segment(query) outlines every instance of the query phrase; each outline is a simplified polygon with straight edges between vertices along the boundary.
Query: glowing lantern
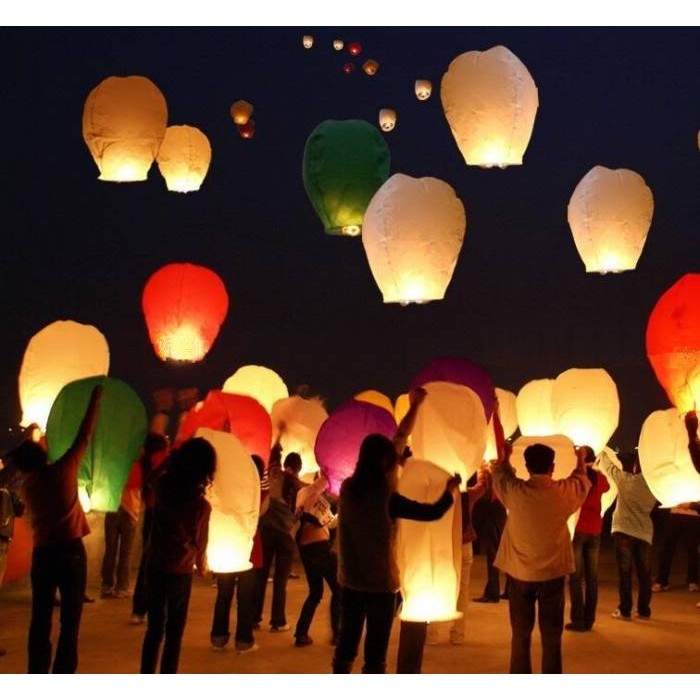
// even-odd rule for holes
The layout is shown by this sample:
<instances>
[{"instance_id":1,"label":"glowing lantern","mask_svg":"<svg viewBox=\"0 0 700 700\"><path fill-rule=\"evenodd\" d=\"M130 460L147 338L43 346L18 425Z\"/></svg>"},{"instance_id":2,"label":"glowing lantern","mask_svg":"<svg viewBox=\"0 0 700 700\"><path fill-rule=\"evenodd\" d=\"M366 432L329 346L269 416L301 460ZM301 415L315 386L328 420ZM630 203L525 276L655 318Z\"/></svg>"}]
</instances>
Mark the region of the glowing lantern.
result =
<instances>
[{"instance_id":1,"label":"glowing lantern","mask_svg":"<svg viewBox=\"0 0 700 700\"><path fill-rule=\"evenodd\" d=\"M230 377L226 381L223 386L223 392L248 396L256 399L270 414L276 401L288 398L289 394L286 384L276 372L269 368L257 365L246 365L241 367Z\"/></svg>"},{"instance_id":2,"label":"glowing lantern","mask_svg":"<svg viewBox=\"0 0 700 700\"><path fill-rule=\"evenodd\" d=\"M354 399L358 401L362 401L370 403L386 410L391 414L394 415L394 408L392 403L388 396L376 390L366 390L355 395Z\"/></svg>"},{"instance_id":3,"label":"glowing lantern","mask_svg":"<svg viewBox=\"0 0 700 700\"><path fill-rule=\"evenodd\" d=\"M318 125L311 134L306 143L303 161L303 179L305 190L327 233L356 236L361 233L365 211L372 197L389 176L390 158L388 146L376 128L364 121L358 120L335 121L327 120Z\"/></svg>"},{"instance_id":4,"label":"glowing lantern","mask_svg":"<svg viewBox=\"0 0 700 700\"><path fill-rule=\"evenodd\" d=\"M215 476L207 497L212 507L207 550L208 567L216 573L230 573L252 569L250 559L260 508L260 480L257 470L246 449L234 435L201 427L197 432L197 437L203 437L212 445L216 453L217 462Z\"/></svg>"},{"instance_id":5,"label":"glowing lantern","mask_svg":"<svg viewBox=\"0 0 700 700\"><path fill-rule=\"evenodd\" d=\"M432 84L430 80L424 79L420 79L415 81L415 94L418 99L422 101L428 100L431 95L432 91Z\"/></svg>"},{"instance_id":6,"label":"glowing lantern","mask_svg":"<svg viewBox=\"0 0 700 700\"><path fill-rule=\"evenodd\" d=\"M205 134L195 127L187 126L170 126L167 130L157 158L159 169L165 180L169 191L184 193L199 190L208 170L211 159L211 149L209 141Z\"/></svg>"},{"instance_id":7,"label":"glowing lantern","mask_svg":"<svg viewBox=\"0 0 700 700\"><path fill-rule=\"evenodd\" d=\"M658 380L666 392L671 403L683 414L700 406L700 273L689 273L680 278L660 297L649 317L646 332L646 353Z\"/></svg>"},{"instance_id":8,"label":"glowing lantern","mask_svg":"<svg viewBox=\"0 0 700 700\"><path fill-rule=\"evenodd\" d=\"M567 437L563 435L547 435L545 436L522 436L513 441L513 450L510 461L515 470L518 477L524 479L529 479L529 474L525 465L524 450L532 444L544 444L555 450L555 460L553 478L558 479L567 478L576 467L577 459L574 443Z\"/></svg>"},{"instance_id":9,"label":"glowing lantern","mask_svg":"<svg viewBox=\"0 0 700 700\"><path fill-rule=\"evenodd\" d=\"M92 510L113 512L118 510L122 492L133 463L138 457L146 435L147 419L145 407L138 396L130 386L121 380L105 377L92 377L72 382L63 388L52 406L47 425L46 437L49 459L54 462L67 451L74 441L88 405L93 388L98 384L104 387L97 423L87 452L80 467L77 486L85 488Z\"/></svg>"},{"instance_id":10,"label":"glowing lantern","mask_svg":"<svg viewBox=\"0 0 700 700\"><path fill-rule=\"evenodd\" d=\"M337 51L338 51L342 50L344 46L344 42L340 39L336 39L334 40L333 41L333 48Z\"/></svg>"},{"instance_id":11,"label":"glowing lantern","mask_svg":"<svg viewBox=\"0 0 700 700\"><path fill-rule=\"evenodd\" d=\"M650 490L661 503L663 507L672 507L682 503L700 501L700 475L695 470L688 451L688 438L683 419L674 408L662 411L655 411L648 416L642 427L639 442L639 459L642 472Z\"/></svg>"},{"instance_id":12,"label":"glowing lantern","mask_svg":"<svg viewBox=\"0 0 700 700\"><path fill-rule=\"evenodd\" d=\"M472 51L460 55L452 61L441 82L441 98L446 117L456 142L467 164L485 167L520 165L531 135L538 106L538 94L536 85L524 64L504 46L496 46L484 52Z\"/></svg>"},{"instance_id":13,"label":"glowing lantern","mask_svg":"<svg viewBox=\"0 0 700 700\"><path fill-rule=\"evenodd\" d=\"M461 527L460 500L456 499L455 503L438 521L424 522L403 519L399 520L397 543L397 559L399 567L403 602L400 616L402 620L435 622L455 619L462 615L456 610L461 564ZM444 492L447 475L444 470L428 461L417 459L409 459L404 466L398 485L398 492L409 499L421 502L436 502Z\"/></svg>"},{"instance_id":14,"label":"glowing lantern","mask_svg":"<svg viewBox=\"0 0 700 700\"><path fill-rule=\"evenodd\" d=\"M397 118L397 114L395 110L390 108L382 108L379 112L378 122L382 131L387 132L392 131L396 124Z\"/></svg>"},{"instance_id":15,"label":"glowing lantern","mask_svg":"<svg viewBox=\"0 0 700 700\"><path fill-rule=\"evenodd\" d=\"M238 132L240 137L244 139L251 139L254 137L256 129L256 124L254 120L250 119L246 124L238 126Z\"/></svg>"},{"instance_id":16,"label":"glowing lantern","mask_svg":"<svg viewBox=\"0 0 700 700\"><path fill-rule=\"evenodd\" d=\"M231 118L236 125L241 126L247 124L253 113L253 105L244 100L240 100L233 103L230 109Z\"/></svg>"},{"instance_id":17,"label":"glowing lantern","mask_svg":"<svg viewBox=\"0 0 700 700\"><path fill-rule=\"evenodd\" d=\"M653 195L643 178L634 171L624 169L612 170L599 165L588 172L575 188L568 206L568 220L576 247L586 267L586 272L609 273L634 269L641 254L651 223L654 206Z\"/></svg>"},{"instance_id":18,"label":"glowing lantern","mask_svg":"<svg viewBox=\"0 0 700 700\"><path fill-rule=\"evenodd\" d=\"M31 338L25 351L19 375L19 395L23 413L21 425L27 426L35 422L44 432L52 404L62 388L72 381L87 377L107 374L109 367L109 350L106 339L96 327L71 321L57 321L43 328Z\"/></svg>"},{"instance_id":19,"label":"glowing lantern","mask_svg":"<svg viewBox=\"0 0 700 700\"><path fill-rule=\"evenodd\" d=\"M362 47L360 43L355 42L348 45L348 49L349 53L353 56L357 56L358 55L362 52Z\"/></svg>"},{"instance_id":20,"label":"glowing lantern","mask_svg":"<svg viewBox=\"0 0 700 700\"><path fill-rule=\"evenodd\" d=\"M354 63L348 62L344 64L343 69L344 73L347 74L351 74L355 69Z\"/></svg>"},{"instance_id":21,"label":"glowing lantern","mask_svg":"<svg viewBox=\"0 0 700 700\"><path fill-rule=\"evenodd\" d=\"M379 433L391 439L396 431L396 424L392 414L384 409L363 401L350 400L340 406L322 425L316 438L315 449L316 459L328 481L330 493L337 495L343 481L354 473L361 443L368 434Z\"/></svg>"},{"instance_id":22,"label":"glowing lantern","mask_svg":"<svg viewBox=\"0 0 700 700\"><path fill-rule=\"evenodd\" d=\"M522 387L518 393L516 400L516 407L519 426L522 436L542 436L553 435L557 433L557 426L552 411L552 395L554 380L550 379L537 379L529 382Z\"/></svg>"},{"instance_id":23,"label":"glowing lantern","mask_svg":"<svg viewBox=\"0 0 700 700\"><path fill-rule=\"evenodd\" d=\"M149 278L143 292L142 305L151 342L159 358L193 362L201 360L207 353L215 340L228 310L228 296L222 280L212 271L204 267L187 263L172 263L161 268Z\"/></svg>"},{"instance_id":24,"label":"glowing lantern","mask_svg":"<svg viewBox=\"0 0 700 700\"><path fill-rule=\"evenodd\" d=\"M516 404L516 396L511 392L497 387L495 391L498 402L499 412L499 416L503 430L504 436L506 439L512 436L518 428ZM484 460L489 461L498 459L497 448L493 422L493 416L491 416L487 431L487 442L484 454Z\"/></svg>"},{"instance_id":25,"label":"glowing lantern","mask_svg":"<svg viewBox=\"0 0 700 700\"><path fill-rule=\"evenodd\" d=\"M15 518L13 537L9 544L5 574L0 583L5 585L24 578L28 576L31 569L33 546L33 535L29 517Z\"/></svg>"},{"instance_id":26,"label":"glowing lantern","mask_svg":"<svg viewBox=\"0 0 700 700\"><path fill-rule=\"evenodd\" d=\"M424 384L427 394L417 415L411 438L411 448L415 457L431 462L451 474L458 473L462 476L462 487L465 488L468 480L481 464L486 444L486 431L487 425L481 400L473 390L466 386L440 381Z\"/></svg>"},{"instance_id":27,"label":"glowing lantern","mask_svg":"<svg viewBox=\"0 0 700 700\"><path fill-rule=\"evenodd\" d=\"M416 179L402 174L394 174L375 194L366 210L363 235L363 244L373 276L382 293L384 303L422 303L443 299L453 273L465 235L466 219L464 208L454 191L447 183L435 178Z\"/></svg>"},{"instance_id":28,"label":"glowing lantern","mask_svg":"<svg viewBox=\"0 0 700 700\"><path fill-rule=\"evenodd\" d=\"M403 393L397 397L395 404L393 413L396 421L397 425L401 422L407 413L410 407L410 401L408 393Z\"/></svg>"},{"instance_id":29,"label":"glowing lantern","mask_svg":"<svg viewBox=\"0 0 700 700\"><path fill-rule=\"evenodd\" d=\"M304 35L302 40L303 46L306 49L310 49L313 47L314 41L314 37L310 35Z\"/></svg>"},{"instance_id":30,"label":"glowing lantern","mask_svg":"<svg viewBox=\"0 0 700 700\"><path fill-rule=\"evenodd\" d=\"M370 76L374 76L377 72L380 64L376 60L370 59L364 63L362 67L365 73Z\"/></svg>"},{"instance_id":31,"label":"glowing lantern","mask_svg":"<svg viewBox=\"0 0 700 700\"><path fill-rule=\"evenodd\" d=\"M107 78L91 91L86 100L83 113L83 137L100 172L99 180L125 182L142 181L146 179L149 170L158 152L166 131L167 119L167 105L164 97L156 85L146 78L139 76Z\"/></svg>"}]
</instances>

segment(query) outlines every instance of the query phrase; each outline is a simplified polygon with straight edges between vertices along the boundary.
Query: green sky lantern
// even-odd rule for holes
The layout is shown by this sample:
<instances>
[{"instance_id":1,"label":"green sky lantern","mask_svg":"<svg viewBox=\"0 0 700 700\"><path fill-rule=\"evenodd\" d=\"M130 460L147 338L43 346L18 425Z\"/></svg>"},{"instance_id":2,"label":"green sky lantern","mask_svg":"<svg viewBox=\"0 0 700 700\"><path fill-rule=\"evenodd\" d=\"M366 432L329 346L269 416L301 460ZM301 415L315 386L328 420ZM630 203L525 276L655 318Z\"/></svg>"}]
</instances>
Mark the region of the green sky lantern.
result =
<instances>
[{"instance_id":1,"label":"green sky lantern","mask_svg":"<svg viewBox=\"0 0 700 700\"><path fill-rule=\"evenodd\" d=\"M49 458L52 462L63 455L73 442L88 405L93 386L101 383L104 388L97 425L78 475L78 480L81 502L87 493L90 508L97 511L116 511L119 506L121 494L133 462L137 459L147 431L147 417L144 405L132 388L121 380L102 376L83 379L69 383L61 391L53 404L48 419L46 435Z\"/></svg>"},{"instance_id":2,"label":"green sky lantern","mask_svg":"<svg viewBox=\"0 0 700 700\"><path fill-rule=\"evenodd\" d=\"M390 154L388 146L377 129L367 122L360 120L347 120L343 121L327 120L318 125L313 131L306 142L303 161L303 180L306 191L327 233L354 236L361 235L364 213L373 195L389 176L390 164Z\"/></svg>"}]
</instances>

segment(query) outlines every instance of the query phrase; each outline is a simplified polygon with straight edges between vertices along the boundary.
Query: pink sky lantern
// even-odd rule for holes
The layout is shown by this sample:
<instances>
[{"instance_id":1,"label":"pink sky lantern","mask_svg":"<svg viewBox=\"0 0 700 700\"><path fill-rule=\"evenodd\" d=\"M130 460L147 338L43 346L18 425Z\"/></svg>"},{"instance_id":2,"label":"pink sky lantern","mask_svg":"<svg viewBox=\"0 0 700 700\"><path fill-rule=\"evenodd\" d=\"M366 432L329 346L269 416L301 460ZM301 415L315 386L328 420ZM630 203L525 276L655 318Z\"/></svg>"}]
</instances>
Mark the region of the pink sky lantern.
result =
<instances>
[{"instance_id":1,"label":"pink sky lantern","mask_svg":"<svg viewBox=\"0 0 700 700\"><path fill-rule=\"evenodd\" d=\"M394 435L397 427L393 416L388 411L373 404L353 399L341 405L322 425L316 438L315 449L316 460L328 480L330 493L338 495L341 483L354 472L361 443L368 434L380 433L391 439Z\"/></svg>"}]
</instances>

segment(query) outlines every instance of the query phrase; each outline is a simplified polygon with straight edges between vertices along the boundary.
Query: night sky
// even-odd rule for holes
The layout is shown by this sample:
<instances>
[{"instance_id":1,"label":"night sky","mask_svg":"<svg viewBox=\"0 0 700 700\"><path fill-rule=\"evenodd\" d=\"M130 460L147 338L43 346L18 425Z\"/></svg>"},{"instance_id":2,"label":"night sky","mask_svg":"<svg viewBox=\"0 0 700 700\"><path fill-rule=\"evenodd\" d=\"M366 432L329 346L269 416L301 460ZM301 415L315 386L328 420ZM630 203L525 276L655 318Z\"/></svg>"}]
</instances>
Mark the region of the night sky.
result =
<instances>
[{"instance_id":1,"label":"night sky","mask_svg":"<svg viewBox=\"0 0 700 700\"><path fill-rule=\"evenodd\" d=\"M217 388L242 364L264 364L278 371L292 391L302 383L326 399L329 410L362 389L375 388L395 398L426 363L442 355L465 356L488 367L496 385L516 392L528 380L554 376L571 367L605 367L616 381L621 398L621 422L610 444L631 449L646 415L669 404L645 357L644 338L647 318L658 297L686 272L700 271L700 151L700 45L698 29L638 28L229 28L0 29L3 144L0 277L3 338L0 359L0 428L4 434L20 419L17 378L25 346L33 334L56 319L71 319L99 327L111 350L110 374L132 384L149 408L151 391L165 386ZM360 240L326 235L302 187L301 164L306 136L324 119L361 118L375 124L381 106L398 110L397 129L384 135L392 153L391 172L442 178L454 187L468 214L465 242L444 301L418 306L383 305ZM169 194L155 164L146 183L103 183L82 139L81 120L85 97L104 77L134 75L148 76L167 97L170 124L192 124L206 133L213 147L212 165L200 193ZM524 61L539 89L540 106L523 166L491 171L465 165L444 118L438 84L453 57L470 50L485 50L500 43ZM578 181L596 164L639 171L654 193L655 208L651 231L636 271L604 276L585 274L566 220L566 206ZM230 297L230 312L209 355L199 364L183 367L160 362L151 348L141 310L141 293L148 276L163 264L185 260L213 268L225 281ZM240 140L228 110L236 98L254 103L257 132L253 140ZM353 75L341 71L350 54L331 49L335 37L363 44ZM434 81L433 97L420 103L413 94L414 79L425 77ZM367 77L359 67L369 57L381 62L377 76ZM302 49L303 33L316 36L313 50Z\"/></svg>"}]
</instances>

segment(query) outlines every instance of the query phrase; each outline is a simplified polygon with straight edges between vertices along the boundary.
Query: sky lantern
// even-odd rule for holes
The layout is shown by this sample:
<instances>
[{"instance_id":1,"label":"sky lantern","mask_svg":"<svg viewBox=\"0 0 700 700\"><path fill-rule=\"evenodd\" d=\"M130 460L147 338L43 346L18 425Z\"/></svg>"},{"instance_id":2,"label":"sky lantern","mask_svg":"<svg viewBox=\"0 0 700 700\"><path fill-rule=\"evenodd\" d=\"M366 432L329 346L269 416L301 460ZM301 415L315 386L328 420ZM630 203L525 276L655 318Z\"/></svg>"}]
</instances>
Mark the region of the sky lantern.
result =
<instances>
[{"instance_id":1,"label":"sky lantern","mask_svg":"<svg viewBox=\"0 0 700 700\"><path fill-rule=\"evenodd\" d=\"M233 121L237 126L241 126L247 124L251 117L254 109L252 104L244 100L238 100L231 105L230 114Z\"/></svg>"},{"instance_id":2,"label":"sky lantern","mask_svg":"<svg viewBox=\"0 0 700 700\"><path fill-rule=\"evenodd\" d=\"M207 549L207 562L211 571L218 573L231 573L252 569L250 558L260 509L260 481L257 469L243 444L232 434L200 427L195 435L207 440L215 450L217 462L215 476L211 487L207 492L207 498L212 506Z\"/></svg>"},{"instance_id":3,"label":"sky lantern","mask_svg":"<svg viewBox=\"0 0 700 700\"><path fill-rule=\"evenodd\" d=\"M378 122L382 131L387 132L392 131L395 127L397 119L397 114L395 110L390 108L383 108L379 110Z\"/></svg>"},{"instance_id":4,"label":"sky lantern","mask_svg":"<svg viewBox=\"0 0 700 700\"><path fill-rule=\"evenodd\" d=\"M415 81L414 89L416 97L421 101L428 100L431 95L432 91L432 84L430 80L424 79L419 79Z\"/></svg>"},{"instance_id":5,"label":"sky lantern","mask_svg":"<svg viewBox=\"0 0 700 700\"><path fill-rule=\"evenodd\" d=\"M515 470L518 477L524 479L529 479L529 474L525 465L524 450L532 444L544 444L555 450L555 461L553 479L562 479L568 477L577 465L577 458L573 441L565 435L521 436L513 442L513 450L510 461Z\"/></svg>"},{"instance_id":6,"label":"sky lantern","mask_svg":"<svg viewBox=\"0 0 700 700\"><path fill-rule=\"evenodd\" d=\"M643 423L640 435L638 451L641 470L650 489L654 495L661 503L662 507L672 507L683 503L700 501L700 476L693 466L688 449L688 437L683 418L675 409L653 411Z\"/></svg>"},{"instance_id":7,"label":"sky lantern","mask_svg":"<svg viewBox=\"0 0 700 700\"><path fill-rule=\"evenodd\" d=\"M394 407L394 415L397 425L399 425L401 421L405 416L407 414L410 407L410 401L408 393L403 393L398 396L395 402Z\"/></svg>"},{"instance_id":8,"label":"sky lantern","mask_svg":"<svg viewBox=\"0 0 700 700\"><path fill-rule=\"evenodd\" d=\"M516 404L516 397L514 393L497 387L495 391L498 402L499 417L503 428L504 437L508 439L517 431L518 427ZM487 428L487 439L486 448L484 454L484 460L489 461L497 459L498 455L492 415Z\"/></svg>"},{"instance_id":9,"label":"sky lantern","mask_svg":"<svg viewBox=\"0 0 700 700\"><path fill-rule=\"evenodd\" d=\"M364 401L385 409L394 416L394 407L389 397L379 391L370 389L361 392L355 395L354 399L358 401Z\"/></svg>"},{"instance_id":10,"label":"sky lantern","mask_svg":"<svg viewBox=\"0 0 700 700\"><path fill-rule=\"evenodd\" d=\"M238 130L239 136L243 139L251 139L254 137L256 129L256 124L254 120L250 119L246 124L238 126Z\"/></svg>"},{"instance_id":11,"label":"sky lantern","mask_svg":"<svg viewBox=\"0 0 700 700\"><path fill-rule=\"evenodd\" d=\"M159 150L166 131L168 112L165 98L154 83L142 76L125 77L110 77L104 80L91 91L85 102L82 121L83 137L100 172L99 180L121 182L146 181L148 172Z\"/></svg>"},{"instance_id":12,"label":"sky lantern","mask_svg":"<svg viewBox=\"0 0 700 700\"><path fill-rule=\"evenodd\" d=\"M343 72L348 75L354 72L355 68L354 64L350 62L346 62L343 66Z\"/></svg>"},{"instance_id":13,"label":"sky lantern","mask_svg":"<svg viewBox=\"0 0 700 700\"><path fill-rule=\"evenodd\" d=\"M304 48L306 49L310 49L313 47L314 43L314 37L311 35L304 35L302 39L302 43Z\"/></svg>"},{"instance_id":14,"label":"sky lantern","mask_svg":"<svg viewBox=\"0 0 700 700\"><path fill-rule=\"evenodd\" d=\"M369 434L380 433L391 439L394 435L397 427L392 414L385 409L364 401L353 400L344 403L330 415L318 432L315 445L316 460L328 480L330 493L337 496L342 482L354 473L361 443Z\"/></svg>"},{"instance_id":15,"label":"sky lantern","mask_svg":"<svg viewBox=\"0 0 700 700\"><path fill-rule=\"evenodd\" d=\"M503 46L497 46L483 52L471 51L454 58L442 79L441 98L445 114L454 137L467 165L504 168L510 165L521 165L533 128L538 105L538 93L536 85L526 67L513 53Z\"/></svg>"},{"instance_id":16,"label":"sky lantern","mask_svg":"<svg viewBox=\"0 0 700 700\"><path fill-rule=\"evenodd\" d=\"M96 327L71 321L56 321L43 328L30 339L25 351L19 375L19 394L22 411L21 425L26 427L35 422L44 432L52 404L63 387L74 380L97 375L107 375L109 368L109 349L106 339Z\"/></svg>"},{"instance_id":17,"label":"sky lantern","mask_svg":"<svg viewBox=\"0 0 700 700\"><path fill-rule=\"evenodd\" d=\"M621 272L634 269L643 249L653 216L654 202L652 193L642 177L634 171L626 169L613 170L602 166L595 166L583 178L575 188L568 206L568 220L576 247L589 273Z\"/></svg>"},{"instance_id":18,"label":"sky lantern","mask_svg":"<svg viewBox=\"0 0 700 700\"><path fill-rule=\"evenodd\" d=\"M286 384L276 372L270 368L258 365L243 365L232 376L227 379L223 386L223 391L228 393L249 396L257 400L265 409L268 413L272 412L273 406L277 400L288 398L289 394Z\"/></svg>"},{"instance_id":19,"label":"sky lantern","mask_svg":"<svg viewBox=\"0 0 700 700\"><path fill-rule=\"evenodd\" d=\"M478 395L469 387L453 383L436 381L424 384L427 394L417 415L411 438L411 448L415 457L431 462L451 474L458 473L462 476L462 487L465 488L468 480L481 464L486 444L486 432L487 424L482 403Z\"/></svg>"},{"instance_id":20,"label":"sky lantern","mask_svg":"<svg viewBox=\"0 0 700 700\"><path fill-rule=\"evenodd\" d=\"M700 409L700 273L688 273L682 277L663 293L657 302L649 317L646 332L646 353L658 380L663 387L671 403L682 413L695 409Z\"/></svg>"},{"instance_id":21,"label":"sky lantern","mask_svg":"<svg viewBox=\"0 0 700 700\"><path fill-rule=\"evenodd\" d=\"M461 615L456 610L461 566L461 528L460 499L437 521L427 522L400 519L397 540L397 558L400 574L402 601L400 617L403 621L435 622L455 619ZM412 458L407 460L398 483L398 492L409 499L421 502L436 502L444 492L447 475L444 470L428 461Z\"/></svg>"},{"instance_id":22,"label":"sky lantern","mask_svg":"<svg viewBox=\"0 0 700 700\"><path fill-rule=\"evenodd\" d=\"M356 236L361 233L366 208L375 193L389 176L390 156L388 146L376 128L363 120L347 120L343 121L327 120L318 125L307 139L303 160L303 179L305 190L327 233Z\"/></svg>"},{"instance_id":23,"label":"sky lantern","mask_svg":"<svg viewBox=\"0 0 700 700\"><path fill-rule=\"evenodd\" d=\"M220 277L208 268L188 263L171 263L159 269L148 280L143 291L142 306L151 342L159 359L195 362L201 360L210 349L228 312L228 295Z\"/></svg>"},{"instance_id":24,"label":"sky lantern","mask_svg":"<svg viewBox=\"0 0 700 700\"><path fill-rule=\"evenodd\" d=\"M116 512L119 507L122 492L133 463L139 456L147 431L147 419L146 410L140 398L129 385L118 379L106 377L91 377L72 382L63 388L52 406L47 425L46 438L49 460L54 461L62 456L73 443L88 406L93 389L97 385L102 385L104 389L97 422L91 441L78 473L78 485L89 497L91 510Z\"/></svg>"},{"instance_id":25,"label":"sky lantern","mask_svg":"<svg viewBox=\"0 0 700 700\"><path fill-rule=\"evenodd\" d=\"M364 72L369 76L374 76L377 72L379 68L379 64L375 59L370 59L364 62L362 66Z\"/></svg>"},{"instance_id":26,"label":"sky lantern","mask_svg":"<svg viewBox=\"0 0 700 700\"><path fill-rule=\"evenodd\" d=\"M355 42L348 44L348 49L349 53L353 56L355 56L359 55L362 51L362 47L360 43Z\"/></svg>"},{"instance_id":27,"label":"sky lantern","mask_svg":"<svg viewBox=\"0 0 700 700\"><path fill-rule=\"evenodd\" d=\"M334 40L333 41L333 46L334 50L339 51L343 49L344 47L344 42L340 39L336 39Z\"/></svg>"},{"instance_id":28,"label":"sky lantern","mask_svg":"<svg viewBox=\"0 0 700 700\"><path fill-rule=\"evenodd\" d=\"M211 147L208 139L204 133L195 127L183 125L168 127L157 157L158 168L166 181L168 190L181 193L198 191L205 178L211 161Z\"/></svg>"},{"instance_id":29,"label":"sky lantern","mask_svg":"<svg viewBox=\"0 0 700 700\"><path fill-rule=\"evenodd\" d=\"M520 431L523 436L542 436L553 435L557 433L557 425L552 412L552 394L554 383L554 379L536 379L525 384L518 393L516 399L516 409Z\"/></svg>"},{"instance_id":30,"label":"sky lantern","mask_svg":"<svg viewBox=\"0 0 700 700\"><path fill-rule=\"evenodd\" d=\"M381 186L372 199L366 211L362 240L373 276L382 293L384 303L422 303L443 299L451 278L463 243L466 226L466 217L463 205L450 185L438 179L429 177L417 179L403 174L395 174Z\"/></svg>"}]
</instances>

